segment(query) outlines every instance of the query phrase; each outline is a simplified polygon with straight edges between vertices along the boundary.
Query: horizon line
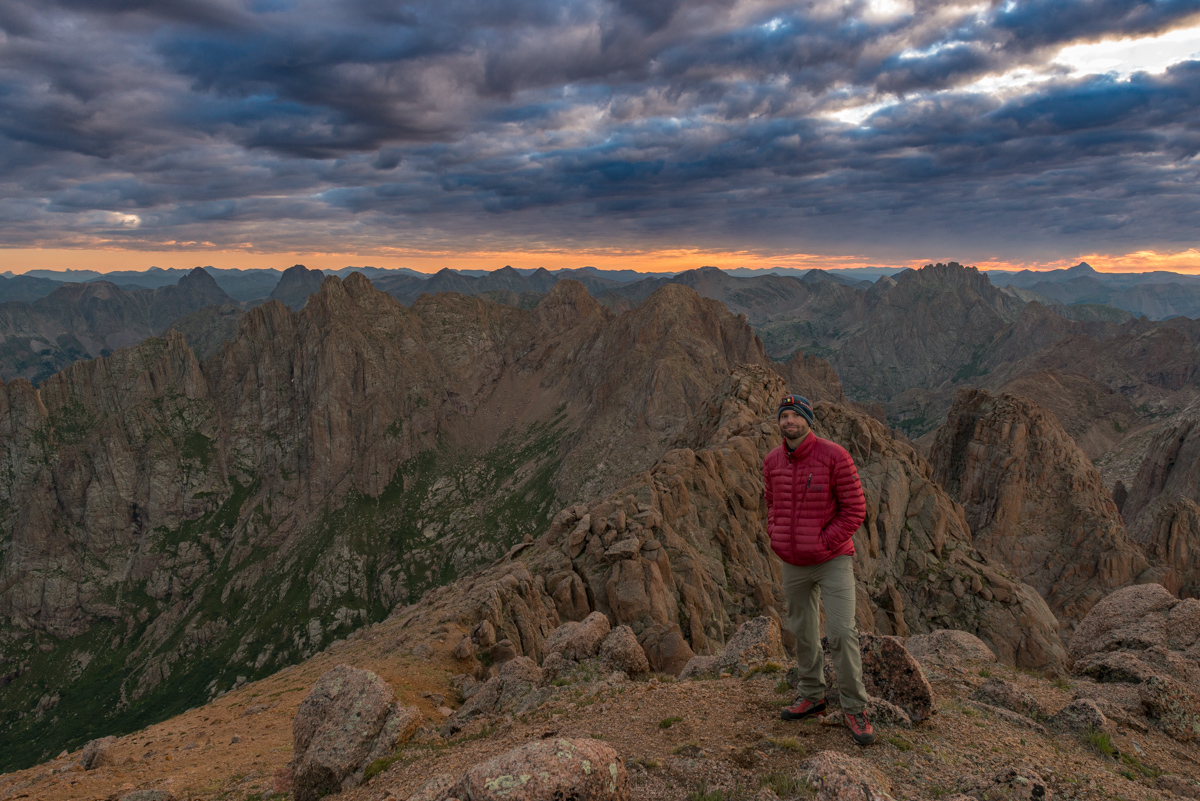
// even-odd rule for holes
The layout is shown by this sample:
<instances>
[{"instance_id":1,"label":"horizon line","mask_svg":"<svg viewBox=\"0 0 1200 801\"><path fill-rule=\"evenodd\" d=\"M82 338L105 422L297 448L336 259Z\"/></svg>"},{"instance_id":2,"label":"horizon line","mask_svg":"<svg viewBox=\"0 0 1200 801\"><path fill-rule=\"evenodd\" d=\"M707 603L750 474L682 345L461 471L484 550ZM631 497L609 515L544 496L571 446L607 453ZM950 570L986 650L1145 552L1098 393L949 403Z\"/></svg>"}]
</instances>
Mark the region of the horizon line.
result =
<instances>
[{"instance_id":1,"label":"horizon line","mask_svg":"<svg viewBox=\"0 0 1200 801\"><path fill-rule=\"evenodd\" d=\"M628 271L643 274L676 274L711 266L723 271L744 270L752 272L828 270L899 271L931 264L956 262L986 272L1046 272L1065 269L1085 263L1099 273L1144 273L1160 271L1181 274L1200 274L1200 250L1192 248L1170 254L1147 250L1124 254L1083 253L1067 258L1015 261L994 256L878 259L869 256L714 250L691 248L647 250L603 249L457 252L411 251L396 254L304 251L257 253L239 250L171 251L94 250L0 248L5 273L16 276L38 271L64 274L72 272L111 273L143 273L152 270L190 270L200 266L220 270L272 270L280 272L298 263L327 273L351 269L406 270L431 276L446 268L459 272L474 271L493 272L507 266L522 271L535 271L541 267L551 272L587 268L610 272Z\"/></svg>"}]
</instances>

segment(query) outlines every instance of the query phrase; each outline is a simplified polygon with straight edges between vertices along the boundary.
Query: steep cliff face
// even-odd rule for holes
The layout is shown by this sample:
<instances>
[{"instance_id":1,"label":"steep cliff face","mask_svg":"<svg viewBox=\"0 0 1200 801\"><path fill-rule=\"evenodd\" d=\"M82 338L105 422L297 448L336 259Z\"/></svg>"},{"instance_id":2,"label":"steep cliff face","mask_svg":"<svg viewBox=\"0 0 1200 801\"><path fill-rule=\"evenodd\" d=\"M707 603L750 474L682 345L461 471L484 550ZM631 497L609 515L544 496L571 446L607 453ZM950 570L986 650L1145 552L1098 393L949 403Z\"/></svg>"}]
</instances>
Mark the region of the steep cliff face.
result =
<instances>
[{"instance_id":1,"label":"steep cliff face","mask_svg":"<svg viewBox=\"0 0 1200 801\"><path fill-rule=\"evenodd\" d=\"M0 653L5 679L0 698L13 713L0 728L0 751L27 760L31 725L43 732L42 749L135 724L206 699L245 677L267 674L434 587L498 558L513 543L544 530L560 503L611 490L622 477L651 464L736 363L768 361L748 324L682 286L668 287L620 318L600 306L575 282L563 281L531 312L452 294L421 298L410 310L354 274L343 281L331 277L298 313L273 300L244 315L235 337L202 364L178 333L72 367L37 389L18 379L0 391L0 538ZM34 714L39 699L58 693L57 707Z\"/></svg>"},{"instance_id":2,"label":"steep cliff face","mask_svg":"<svg viewBox=\"0 0 1200 801\"><path fill-rule=\"evenodd\" d=\"M1200 505L1200 423L1200 410L1192 406L1152 438L1123 508L1123 513L1133 536L1156 561L1162 574L1156 580L1181 597L1200 597Z\"/></svg>"},{"instance_id":3,"label":"steep cliff face","mask_svg":"<svg viewBox=\"0 0 1200 801\"><path fill-rule=\"evenodd\" d=\"M1093 379L1083 375L1052 370L1041 370L1015 378L1005 384L998 392L1034 399L1040 407L1053 414L1064 430L1092 461L1116 447L1139 422L1138 414L1125 396Z\"/></svg>"},{"instance_id":4,"label":"steep cliff face","mask_svg":"<svg viewBox=\"0 0 1200 801\"><path fill-rule=\"evenodd\" d=\"M929 454L936 481L961 502L977 548L1007 564L1040 593L1064 622L1077 621L1107 592L1135 582L1150 565L1139 547L1128 537L1119 512L1094 467L1053 416L1028 399L1006 394L995 396L981 390L961 390Z\"/></svg>"},{"instance_id":5,"label":"steep cliff face","mask_svg":"<svg viewBox=\"0 0 1200 801\"><path fill-rule=\"evenodd\" d=\"M615 492L560 511L547 532L534 543L514 549L499 565L438 591L410 613L430 624L434 618L488 620L522 654L541 659L543 638L563 620L580 620L594 610L633 629L656 670L677 671L694 653L715 654L740 623L757 615L781 616L780 566L766 535L761 460L778 443L773 401L786 385L776 374L758 367L739 367L711 396L675 448ZM860 629L902 636L953 625L979 634L1007 663L1061 670L1065 657L1055 618L1037 592L974 548L960 508L931 479L931 469L910 447L894 441L879 422L840 406L821 402L816 406L817 432L847 446L857 463L867 497L868 519L855 537Z\"/></svg>"}]
</instances>

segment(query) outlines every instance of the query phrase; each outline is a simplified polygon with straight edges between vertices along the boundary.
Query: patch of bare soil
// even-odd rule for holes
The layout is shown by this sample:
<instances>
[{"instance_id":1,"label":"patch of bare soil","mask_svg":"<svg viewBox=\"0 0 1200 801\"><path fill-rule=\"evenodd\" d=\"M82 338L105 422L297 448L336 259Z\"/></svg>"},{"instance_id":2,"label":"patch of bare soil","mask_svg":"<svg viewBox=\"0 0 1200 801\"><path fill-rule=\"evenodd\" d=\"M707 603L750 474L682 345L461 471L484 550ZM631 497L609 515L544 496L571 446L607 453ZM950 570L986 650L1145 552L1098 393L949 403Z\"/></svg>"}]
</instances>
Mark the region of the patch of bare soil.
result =
<instances>
[{"instance_id":1,"label":"patch of bare soil","mask_svg":"<svg viewBox=\"0 0 1200 801\"><path fill-rule=\"evenodd\" d=\"M1035 696L1049 716L1078 695L1094 696L1105 688L1049 679L1005 668L933 668L928 671L937 695L938 715L911 729L877 725L878 743L865 749L854 745L837 714L820 721L783 722L777 710L792 698L781 672L761 672L750 678L680 681L660 676L643 681L597 676L555 686L550 700L523 717L475 722L451 740L437 734L444 718L429 695L440 694L457 706L450 679L465 666L449 654L463 633L455 624L435 630L417 658L397 648L401 631L396 621L387 621L301 665L231 693L210 704L118 740L113 752L117 764L86 772L73 766L78 753L0 778L0 800L73 801L77 799L119 799L132 789L169 788L179 799L249 801L284 798L273 791L273 774L291 759L291 720L299 703L322 673L340 662L370 668L390 683L403 703L421 708L426 726L368 784L329 798L333 801L402 801L438 773L456 776L470 766L530 740L545 737L595 737L611 744L626 761L635 799L750 800L764 785L774 788L782 798L806 798L809 792L796 773L803 756L830 749L865 758L887 776L896 799L933 799L954 794L973 777L989 778L1010 765L1028 766L1041 775L1057 798L1146 800L1175 797L1160 786L1162 775L1173 774L1186 783L1200 779L1200 748L1171 740L1133 717L1116 723L1110 739L1055 733L1030 718L999 713L970 699L971 692L991 675L1007 678Z\"/></svg>"}]
</instances>

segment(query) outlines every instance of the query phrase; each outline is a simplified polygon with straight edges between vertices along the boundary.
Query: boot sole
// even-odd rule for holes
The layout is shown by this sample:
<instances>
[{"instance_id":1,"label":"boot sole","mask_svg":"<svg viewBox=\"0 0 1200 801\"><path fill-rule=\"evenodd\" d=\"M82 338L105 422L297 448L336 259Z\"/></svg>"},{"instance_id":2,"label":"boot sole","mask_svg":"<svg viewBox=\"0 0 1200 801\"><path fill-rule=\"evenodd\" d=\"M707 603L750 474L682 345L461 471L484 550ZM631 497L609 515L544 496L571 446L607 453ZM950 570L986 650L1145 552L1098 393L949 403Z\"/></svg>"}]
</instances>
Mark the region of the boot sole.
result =
<instances>
[{"instance_id":1,"label":"boot sole","mask_svg":"<svg viewBox=\"0 0 1200 801\"><path fill-rule=\"evenodd\" d=\"M794 721L817 717L823 717L826 713L826 709L813 710L803 714L790 713L786 708L780 712L781 719L787 721Z\"/></svg>"}]
</instances>

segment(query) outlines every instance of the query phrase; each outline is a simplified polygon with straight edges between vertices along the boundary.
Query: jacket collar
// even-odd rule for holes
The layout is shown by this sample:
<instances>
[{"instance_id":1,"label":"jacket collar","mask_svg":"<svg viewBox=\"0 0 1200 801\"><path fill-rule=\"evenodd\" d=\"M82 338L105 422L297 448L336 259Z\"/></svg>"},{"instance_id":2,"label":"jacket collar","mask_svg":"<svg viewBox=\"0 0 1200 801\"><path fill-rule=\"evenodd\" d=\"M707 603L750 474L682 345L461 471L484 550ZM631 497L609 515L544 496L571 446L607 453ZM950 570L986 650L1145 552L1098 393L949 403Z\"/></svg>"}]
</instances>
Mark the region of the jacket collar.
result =
<instances>
[{"instance_id":1,"label":"jacket collar","mask_svg":"<svg viewBox=\"0 0 1200 801\"><path fill-rule=\"evenodd\" d=\"M810 453L815 444L816 436L812 429L794 450L789 450L786 438L783 441L783 448L786 456L789 461L794 457L803 458Z\"/></svg>"}]
</instances>

